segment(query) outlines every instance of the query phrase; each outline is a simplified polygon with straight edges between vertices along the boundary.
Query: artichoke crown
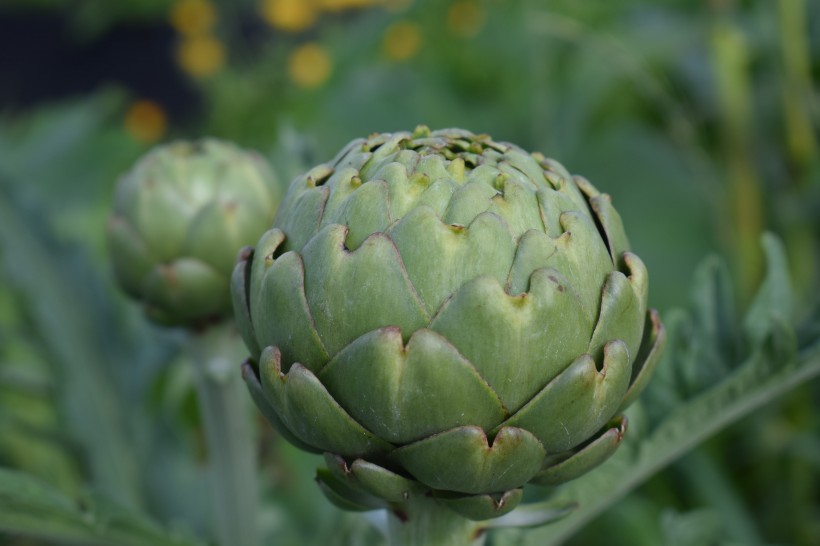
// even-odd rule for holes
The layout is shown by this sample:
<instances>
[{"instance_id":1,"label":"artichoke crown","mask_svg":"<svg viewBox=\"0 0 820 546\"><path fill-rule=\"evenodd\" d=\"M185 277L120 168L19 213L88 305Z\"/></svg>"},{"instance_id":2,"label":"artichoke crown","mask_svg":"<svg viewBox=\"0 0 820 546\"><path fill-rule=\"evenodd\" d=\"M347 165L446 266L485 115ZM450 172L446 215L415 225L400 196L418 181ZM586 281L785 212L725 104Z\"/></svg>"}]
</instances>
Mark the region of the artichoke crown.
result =
<instances>
[{"instance_id":1,"label":"artichoke crown","mask_svg":"<svg viewBox=\"0 0 820 546\"><path fill-rule=\"evenodd\" d=\"M270 225L279 200L279 187L275 177L263 158L254 152L246 152L233 144L213 139L205 139L197 142L177 142L157 147L142 158L119 181L115 195L114 209L108 225L108 241L116 278L123 289L131 296L143 302L150 318L162 323L184 325L195 325L229 315L231 310L229 279L240 248L256 240Z\"/></svg>"},{"instance_id":2,"label":"artichoke crown","mask_svg":"<svg viewBox=\"0 0 820 546\"><path fill-rule=\"evenodd\" d=\"M243 374L258 405L287 438L303 448L328 454L330 470L320 476L323 487L338 503L360 508L399 502L411 491L429 491L466 516L484 520L513 508L525 482L556 483L575 477L605 459L619 444L626 423L617 415L642 389L663 343L663 330L655 314L647 312L647 272L641 260L630 251L620 218L607 196L551 159L456 128L432 132L422 127L411 133L379 134L349 143L331 163L316 167L292 183L274 226L235 268L233 286L235 312L252 357Z\"/></svg>"}]
</instances>

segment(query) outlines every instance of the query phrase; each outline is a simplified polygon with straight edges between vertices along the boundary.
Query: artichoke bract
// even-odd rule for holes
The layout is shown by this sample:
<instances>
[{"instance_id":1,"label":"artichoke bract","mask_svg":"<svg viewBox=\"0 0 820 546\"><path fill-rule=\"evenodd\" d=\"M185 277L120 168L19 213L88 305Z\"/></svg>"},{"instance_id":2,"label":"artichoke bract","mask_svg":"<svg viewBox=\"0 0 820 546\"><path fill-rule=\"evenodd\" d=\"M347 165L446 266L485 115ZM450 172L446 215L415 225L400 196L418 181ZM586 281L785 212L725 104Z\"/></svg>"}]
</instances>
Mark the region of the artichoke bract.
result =
<instances>
[{"instance_id":1,"label":"artichoke bract","mask_svg":"<svg viewBox=\"0 0 820 546\"><path fill-rule=\"evenodd\" d=\"M657 313L647 310L647 271L641 260L630 251L620 218L609 197L550 158L459 129L432 131L422 126L414 132L379 134L349 143L332 162L320 165L293 181L273 226L235 267L232 283L235 315L252 356L243 366L243 375L256 404L283 436L304 450L325 453L329 468L319 471L319 484L334 502L350 509L396 508L413 495L430 495L468 518L479 520L503 515L518 503L524 483L557 484L581 475L607 458L622 440L626 423L620 413L644 388L666 338Z\"/></svg>"},{"instance_id":2,"label":"artichoke bract","mask_svg":"<svg viewBox=\"0 0 820 546\"><path fill-rule=\"evenodd\" d=\"M113 213L108 222L108 245L116 278L124 291L143 303L150 319L163 324L197 327L231 315L230 278L239 251L259 238L270 226L280 198L280 187L271 169L260 155L219 140L204 139L196 142L181 141L157 147L142 158L117 183Z\"/></svg>"}]
</instances>

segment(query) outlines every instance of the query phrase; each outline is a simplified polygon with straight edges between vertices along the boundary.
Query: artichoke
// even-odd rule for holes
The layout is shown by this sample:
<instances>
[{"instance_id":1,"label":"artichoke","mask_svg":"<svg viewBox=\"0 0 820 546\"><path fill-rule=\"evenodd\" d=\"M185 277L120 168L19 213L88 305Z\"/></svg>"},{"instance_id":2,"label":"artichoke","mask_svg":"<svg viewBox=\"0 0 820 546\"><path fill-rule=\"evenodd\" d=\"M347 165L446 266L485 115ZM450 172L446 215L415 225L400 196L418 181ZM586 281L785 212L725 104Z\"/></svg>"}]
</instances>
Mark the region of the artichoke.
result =
<instances>
[{"instance_id":1,"label":"artichoke","mask_svg":"<svg viewBox=\"0 0 820 546\"><path fill-rule=\"evenodd\" d=\"M557 484L581 475L607 458L622 440L626 423L620 412L644 389L666 339L656 311L647 311L647 271L641 260L630 251L621 220L609 197L550 158L459 129L432 131L422 126L412 133L378 134L349 143L330 163L320 165L293 181L273 226L235 267L232 283L235 315L252 357L242 365L243 376L257 405L284 437L305 450L324 453L329 467L319 471L319 484L334 502L349 509L397 508L414 495L430 495L469 519L484 520L504 514L518 503L524 483Z\"/></svg>"},{"instance_id":2,"label":"artichoke","mask_svg":"<svg viewBox=\"0 0 820 546\"><path fill-rule=\"evenodd\" d=\"M163 324L197 327L231 315L230 278L237 254L244 246L253 243L270 225L279 201L279 184L264 159L256 153L245 151L232 144L212 139L205 139L197 142L177 142L157 147L139 160L133 168L121 178L116 189L114 209L108 225L108 244L116 278L124 291L134 298L143 302L149 318Z\"/></svg>"}]
</instances>

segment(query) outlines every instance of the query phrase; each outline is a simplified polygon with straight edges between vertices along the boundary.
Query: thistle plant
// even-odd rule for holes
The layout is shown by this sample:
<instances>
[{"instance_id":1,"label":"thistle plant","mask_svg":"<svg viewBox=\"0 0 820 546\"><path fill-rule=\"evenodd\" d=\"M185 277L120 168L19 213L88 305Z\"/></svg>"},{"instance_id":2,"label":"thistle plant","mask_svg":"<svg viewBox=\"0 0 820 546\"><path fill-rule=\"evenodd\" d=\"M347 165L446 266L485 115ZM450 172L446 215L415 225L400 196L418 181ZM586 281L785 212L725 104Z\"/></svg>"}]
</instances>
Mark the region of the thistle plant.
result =
<instances>
[{"instance_id":1,"label":"thistle plant","mask_svg":"<svg viewBox=\"0 0 820 546\"><path fill-rule=\"evenodd\" d=\"M305 450L325 454L329 468L319 471L319 485L338 505L355 510L387 508L391 515L390 536L394 544L458 545L481 539L482 521L502 516L518 506L526 483L555 485L574 479L600 464L615 451L627 431L623 411L646 385L665 343L664 329L656 313L647 309L648 274L642 261L631 251L620 218L609 197L553 160L459 129L433 131L421 126L411 133L378 134L349 143L331 162L317 166L293 182L272 228L242 258L233 275L233 295L237 319L251 357L243 366L243 375L257 405L284 437ZM545 514L545 521L566 511Z\"/></svg>"}]
</instances>

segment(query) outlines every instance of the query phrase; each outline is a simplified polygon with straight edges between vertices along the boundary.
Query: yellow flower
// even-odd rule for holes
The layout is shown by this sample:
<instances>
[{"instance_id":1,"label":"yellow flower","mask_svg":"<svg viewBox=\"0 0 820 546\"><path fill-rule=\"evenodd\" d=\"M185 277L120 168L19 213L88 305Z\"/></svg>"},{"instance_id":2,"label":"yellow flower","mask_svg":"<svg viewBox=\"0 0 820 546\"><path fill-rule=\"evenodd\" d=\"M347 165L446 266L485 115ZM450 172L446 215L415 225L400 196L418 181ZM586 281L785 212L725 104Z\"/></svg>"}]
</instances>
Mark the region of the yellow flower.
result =
<instances>
[{"instance_id":1,"label":"yellow flower","mask_svg":"<svg viewBox=\"0 0 820 546\"><path fill-rule=\"evenodd\" d=\"M463 38L469 38L474 36L480 32L484 26L486 21L486 13L482 6L475 0L457 0L450 8L448 12L448 25L451 31L456 35Z\"/></svg>"},{"instance_id":2,"label":"yellow flower","mask_svg":"<svg viewBox=\"0 0 820 546\"><path fill-rule=\"evenodd\" d=\"M311 89L321 86L329 77L332 69L331 60L323 47L316 43L308 43L299 47L292 52L289 58L288 67L288 73L293 82L300 87Z\"/></svg>"},{"instance_id":3,"label":"yellow flower","mask_svg":"<svg viewBox=\"0 0 820 546\"><path fill-rule=\"evenodd\" d=\"M167 125L167 120L166 115L161 106L154 102L149 100L136 100L129 108L126 113L124 121L124 125L127 132L134 140L144 143L152 143L157 141L164 135Z\"/></svg>"},{"instance_id":4,"label":"yellow flower","mask_svg":"<svg viewBox=\"0 0 820 546\"><path fill-rule=\"evenodd\" d=\"M169 16L170 24L181 34L187 36L195 36L208 33L212 28L216 20L217 15L214 7L208 0L178 0L171 9Z\"/></svg>"},{"instance_id":5,"label":"yellow flower","mask_svg":"<svg viewBox=\"0 0 820 546\"><path fill-rule=\"evenodd\" d=\"M184 71L195 77L204 77L216 73L225 63L225 52L223 44L213 36L206 36L186 38L177 45L177 61Z\"/></svg>"},{"instance_id":6,"label":"yellow flower","mask_svg":"<svg viewBox=\"0 0 820 546\"><path fill-rule=\"evenodd\" d=\"M317 9L314 0L263 0L261 7L261 14L264 20L272 26L278 29L291 32L298 32L308 29L315 21L317 17Z\"/></svg>"},{"instance_id":7,"label":"yellow flower","mask_svg":"<svg viewBox=\"0 0 820 546\"><path fill-rule=\"evenodd\" d=\"M411 58L416 55L421 45L421 32L418 24L408 21L401 21L391 25L386 30L383 43L383 47L386 54L391 60L398 61L403 61Z\"/></svg>"}]
</instances>

